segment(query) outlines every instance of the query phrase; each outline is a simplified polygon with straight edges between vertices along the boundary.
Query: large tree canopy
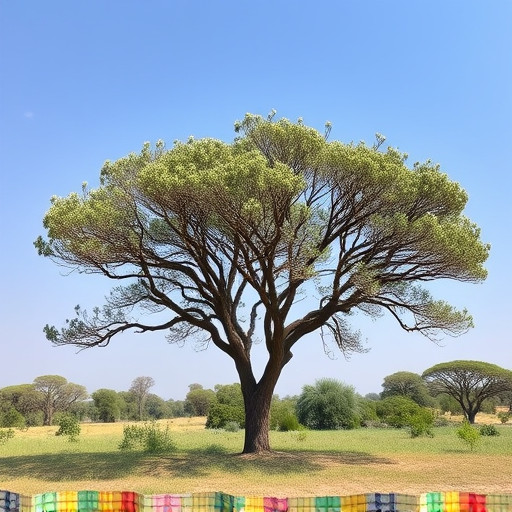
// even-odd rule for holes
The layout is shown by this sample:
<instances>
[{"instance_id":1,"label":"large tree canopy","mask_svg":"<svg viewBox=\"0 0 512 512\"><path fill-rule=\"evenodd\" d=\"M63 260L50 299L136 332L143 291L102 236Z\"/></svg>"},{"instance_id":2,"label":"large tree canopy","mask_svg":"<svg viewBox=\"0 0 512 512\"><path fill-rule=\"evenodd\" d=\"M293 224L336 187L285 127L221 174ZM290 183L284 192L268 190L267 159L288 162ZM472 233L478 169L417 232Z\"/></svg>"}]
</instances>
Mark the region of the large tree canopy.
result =
<instances>
[{"instance_id":1,"label":"large tree canopy","mask_svg":"<svg viewBox=\"0 0 512 512\"><path fill-rule=\"evenodd\" d=\"M276 122L249 114L234 126L240 135L231 145L214 139L190 140L166 150L160 141L153 152L147 143L141 152L103 165L99 188L52 199L52 204L43 221L49 237L35 242L40 254L81 271L102 274L122 284L113 289L104 306L89 314L77 307L76 316L62 329L46 326L47 337L54 343L86 347L107 345L115 335L126 331L164 331L169 340L210 342L232 358L239 375L246 408L246 435L244 451L268 450L268 415L273 389L285 364L290 360L294 344L308 334L318 330L325 343L331 337L345 354L361 348L358 334L351 331L347 315L358 310L374 316L387 311L405 331L419 331L432 339L441 333L461 334L473 325L470 315L432 297L420 283L441 278L478 283L487 276L483 264L490 248L480 241L479 229L462 214L468 195L430 161L407 168L405 155L394 149L380 150L381 136L374 147L327 141L327 136L309 127L283 119ZM252 372L251 351L256 335L263 336L269 359L260 379Z\"/></svg>"},{"instance_id":2,"label":"large tree canopy","mask_svg":"<svg viewBox=\"0 0 512 512\"><path fill-rule=\"evenodd\" d=\"M437 395L443 393L452 397L460 404L465 416L470 423L474 423L476 415L480 410L484 400L512 390L512 372L490 363L475 361L459 360L438 364L424 371L423 378L428 382L432 392Z\"/></svg>"}]
</instances>

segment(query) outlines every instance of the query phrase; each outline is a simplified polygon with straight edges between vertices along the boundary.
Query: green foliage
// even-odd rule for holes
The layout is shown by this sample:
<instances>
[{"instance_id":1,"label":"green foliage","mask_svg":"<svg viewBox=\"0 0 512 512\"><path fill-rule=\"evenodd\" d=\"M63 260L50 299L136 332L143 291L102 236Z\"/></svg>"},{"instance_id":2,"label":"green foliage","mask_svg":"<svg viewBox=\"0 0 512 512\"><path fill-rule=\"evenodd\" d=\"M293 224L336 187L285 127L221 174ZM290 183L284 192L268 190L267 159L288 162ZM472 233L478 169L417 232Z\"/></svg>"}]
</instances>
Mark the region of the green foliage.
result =
<instances>
[{"instance_id":1,"label":"green foliage","mask_svg":"<svg viewBox=\"0 0 512 512\"><path fill-rule=\"evenodd\" d=\"M434 423L434 415L432 411L426 408L422 408L416 412L409 418L408 425L410 432L411 437L414 438L421 436L434 437L433 425Z\"/></svg>"},{"instance_id":2,"label":"green foliage","mask_svg":"<svg viewBox=\"0 0 512 512\"><path fill-rule=\"evenodd\" d=\"M243 407L218 403L214 402L211 406L208 413L206 424L206 429L220 429L225 428L225 425L230 422L236 422L242 429L245 425L245 413Z\"/></svg>"},{"instance_id":3,"label":"green foliage","mask_svg":"<svg viewBox=\"0 0 512 512\"><path fill-rule=\"evenodd\" d=\"M429 394L427 386L420 375L411 372L401 371L385 377L382 385L383 389L381 395L383 399L392 396L404 396L410 398L420 406L429 407L434 405L434 400Z\"/></svg>"},{"instance_id":4,"label":"green foliage","mask_svg":"<svg viewBox=\"0 0 512 512\"><path fill-rule=\"evenodd\" d=\"M215 385L215 396L218 403L239 407L244 408L244 403L243 396L240 383L232 383L234 384L222 385Z\"/></svg>"},{"instance_id":5,"label":"green foliage","mask_svg":"<svg viewBox=\"0 0 512 512\"><path fill-rule=\"evenodd\" d=\"M316 381L315 386L305 385L297 402L297 416L300 423L305 426L311 429L322 430L351 429L359 426L359 420L356 401L356 395L353 387L342 383L334 379L321 379Z\"/></svg>"},{"instance_id":6,"label":"green foliage","mask_svg":"<svg viewBox=\"0 0 512 512\"><path fill-rule=\"evenodd\" d=\"M0 427L7 427L24 428L26 425L26 420L24 416L11 405L7 411L0 415Z\"/></svg>"},{"instance_id":7,"label":"green foliage","mask_svg":"<svg viewBox=\"0 0 512 512\"><path fill-rule=\"evenodd\" d=\"M119 446L119 450L130 450L141 449L145 452L150 453L170 453L175 451L176 447L171 435L168 425L163 429L155 422L150 422L142 425L125 425L123 429L123 438Z\"/></svg>"},{"instance_id":8,"label":"green foliage","mask_svg":"<svg viewBox=\"0 0 512 512\"><path fill-rule=\"evenodd\" d=\"M499 430L493 425L481 425L479 429L480 435L483 436L499 436L500 434Z\"/></svg>"},{"instance_id":9,"label":"green foliage","mask_svg":"<svg viewBox=\"0 0 512 512\"><path fill-rule=\"evenodd\" d=\"M458 438L462 441L473 451L475 447L479 441L481 435L479 429L473 426L466 420L465 420L460 427L456 430L456 434Z\"/></svg>"},{"instance_id":10,"label":"green foliage","mask_svg":"<svg viewBox=\"0 0 512 512\"><path fill-rule=\"evenodd\" d=\"M125 404L123 398L114 390L101 388L91 394L95 407L97 410L100 421L105 422L114 422L120 419L122 409Z\"/></svg>"},{"instance_id":11,"label":"green foliage","mask_svg":"<svg viewBox=\"0 0 512 512\"><path fill-rule=\"evenodd\" d=\"M1 445L5 444L8 440L13 438L15 434L14 430L11 428L6 429L2 428L0 428L0 445Z\"/></svg>"},{"instance_id":12,"label":"green foliage","mask_svg":"<svg viewBox=\"0 0 512 512\"><path fill-rule=\"evenodd\" d=\"M511 417L511 413L509 412L499 412L497 415L497 416L501 422L503 424L507 423Z\"/></svg>"},{"instance_id":13,"label":"green foliage","mask_svg":"<svg viewBox=\"0 0 512 512\"><path fill-rule=\"evenodd\" d=\"M294 431L299 430L300 425L295 412L296 408L296 400L288 398L280 399L276 396L272 401L270 413L270 427L272 430L285 431Z\"/></svg>"},{"instance_id":14,"label":"green foliage","mask_svg":"<svg viewBox=\"0 0 512 512\"><path fill-rule=\"evenodd\" d=\"M216 401L216 396L214 391L210 389L202 389L195 388L188 392L185 399L185 412L191 416L208 416L211 405Z\"/></svg>"},{"instance_id":15,"label":"green foliage","mask_svg":"<svg viewBox=\"0 0 512 512\"><path fill-rule=\"evenodd\" d=\"M379 418L388 425L397 428L403 428L409 425L410 418L416 414L421 408L412 399L402 396L393 396L384 399L376 403L376 411Z\"/></svg>"},{"instance_id":16,"label":"green foliage","mask_svg":"<svg viewBox=\"0 0 512 512\"><path fill-rule=\"evenodd\" d=\"M240 426L238 422L234 421L228 421L223 427L225 431L230 432L237 432L240 430Z\"/></svg>"},{"instance_id":17,"label":"green foliage","mask_svg":"<svg viewBox=\"0 0 512 512\"><path fill-rule=\"evenodd\" d=\"M81 427L78 419L74 415L70 414L61 414L58 419L59 428L55 434L57 436L67 436L70 442L77 442L81 431Z\"/></svg>"},{"instance_id":18,"label":"green foliage","mask_svg":"<svg viewBox=\"0 0 512 512\"><path fill-rule=\"evenodd\" d=\"M357 413L361 426L367 426L377 421L378 421L377 408L377 403L375 400L361 397L362 396L357 396Z\"/></svg>"}]
</instances>

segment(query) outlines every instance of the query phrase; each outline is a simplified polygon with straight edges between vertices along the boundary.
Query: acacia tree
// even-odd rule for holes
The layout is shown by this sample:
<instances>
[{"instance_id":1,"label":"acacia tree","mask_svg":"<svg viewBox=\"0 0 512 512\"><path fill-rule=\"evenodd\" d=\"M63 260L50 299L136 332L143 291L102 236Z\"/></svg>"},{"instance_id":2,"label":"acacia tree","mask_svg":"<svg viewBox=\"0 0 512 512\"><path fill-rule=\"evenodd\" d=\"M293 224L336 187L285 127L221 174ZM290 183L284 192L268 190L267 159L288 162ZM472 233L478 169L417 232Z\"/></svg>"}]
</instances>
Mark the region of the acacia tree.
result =
<instances>
[{"instance_id":1,"label":"acacia tree","mask_svg":"<svg viewBox=\"0 0 512 512\"><path fill-rule=\"evenodd\" d=\"M466 418L472 425L475 421L476 414L480 411L483 401L487 399L508 391L512 391L512 372L490 363L475 361L457 360L438 364L426 370L422 375L431 388L433 394L446 394L454 398L460 405Z\"/></svg>"},{"instance_id":2,"label":"acacia tree","mask_svg":"<svg viewBox=\"0 0 512 512\"><path fill-rule=\"evenodd\" d=\"M285 365L290 361L295 343L317 330L324 344L334 341L345 354L362 349L359 334L350 329L348 315L359 310L373 316L388 312L407 332L419 332L433 338L441 333L461 334L472 326L471 315L434 298L419 284L439 278L478 283L487 276L483 266L490 248L480 241L479 229L462 214L468 195L429 161L408 168L405 155L394 149L381 150L383 139L380 135L373 147L328 141L329 123L324 133L284 119L276 121L248 114L234 129L241 135L230 144L214 139L190 140L167 151L161 141L153 151L147 142L139 155L134 153L102 167L99 188L90 191L85 183L81 194L54 198L44 218L48 239L38 238L35 243L39 253L62 265L105 276L121 284L113 289L104 306L90 313L77 307L76 316L61 329L46 325L46 337L57 345L104 346L116 335L128 331L164 331L171 342L195 339L199 343L212 343L234 361L244 397L246 420L244 452L269 451L269 412L273 391ZM251 356L256 336L263 337L268 359L261 375L254 374ZM142 320L139 314L159 312Z\"/></svg>"},{"instance_id":3,"label":"acacia tree","mask_svg":"<svg viewBox=\"0 0 512 512\"><path fill-rule=\"evenodd\" d=\"M47 375L34 378L34 389L40 393L40 406L44 414L44 425L51 425L55 412L62 412L68 410L70 406L76 403L87 399L88 394L84 386L69 382L64 377L57 375Z\"/></svg>"}]
</instances>

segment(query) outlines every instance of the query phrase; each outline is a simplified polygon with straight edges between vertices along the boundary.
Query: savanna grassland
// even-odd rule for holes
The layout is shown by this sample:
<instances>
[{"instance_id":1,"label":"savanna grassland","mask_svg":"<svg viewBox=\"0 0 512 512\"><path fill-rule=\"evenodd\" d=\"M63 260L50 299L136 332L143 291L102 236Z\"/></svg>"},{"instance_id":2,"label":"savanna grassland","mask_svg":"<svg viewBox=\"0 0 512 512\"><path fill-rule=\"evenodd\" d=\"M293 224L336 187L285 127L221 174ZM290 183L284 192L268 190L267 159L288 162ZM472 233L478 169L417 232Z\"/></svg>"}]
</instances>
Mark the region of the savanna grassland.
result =
<instances>
[{"instance_id":1,"label":"savanna grassland","mask_svg":"<svg viewBox=\"0 0 512 512\"><path fill-rule=\"evenodd\" d=\"M204 427L204 418L184 418L163 421L168 424L177 449L174 454L152 455L137 451L120 451L118 446L123 436L123 424L83 424L78 442L70 442L65 438L55 436L56 427L33 427L26 431L16 431L15 437L0 447L0 488L25 494L67 490L131 490L146 494L221 491L235 495L285 496L338 495L373 492L395 492L416 494L424 492L453 490L486 493L512 493L512 425L496 425L501 435L494 437L483 437L472 452L455 435L456 426L437 427L433 438L425 437L411 439L406 430L386 429L362 429L346 431L271 432L271 439L274 453L262 456L239 455L243 442L243 432L208 431Z\"/></svg>"}]
</instances>

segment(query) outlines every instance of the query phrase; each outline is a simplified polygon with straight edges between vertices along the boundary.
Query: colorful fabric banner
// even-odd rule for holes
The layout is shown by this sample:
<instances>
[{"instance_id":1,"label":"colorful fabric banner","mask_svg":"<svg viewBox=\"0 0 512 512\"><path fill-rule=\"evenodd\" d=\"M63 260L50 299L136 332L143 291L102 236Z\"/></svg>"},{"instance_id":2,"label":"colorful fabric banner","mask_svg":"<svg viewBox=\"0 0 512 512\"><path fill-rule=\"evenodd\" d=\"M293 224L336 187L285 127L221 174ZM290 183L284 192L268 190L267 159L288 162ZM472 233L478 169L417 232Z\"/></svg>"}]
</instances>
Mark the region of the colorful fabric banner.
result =
<instances>
[{"instance_id":1,"label":"colorful fabric banner","mask_svg":"<svg viewBox=\"0 0 512 512\"><path fill-rule=\"evenodd\" d=\"M220 492L209 493L145 495L129 491L84 491L49 492L33 495L25 495L7 491L0 491L0 512L512 512L512 494L482 494L462 492L433 492L416 495L374 493L345 496L301 497L286 498L247 496L234 496Z\"/></svg>"}]
</instances>

